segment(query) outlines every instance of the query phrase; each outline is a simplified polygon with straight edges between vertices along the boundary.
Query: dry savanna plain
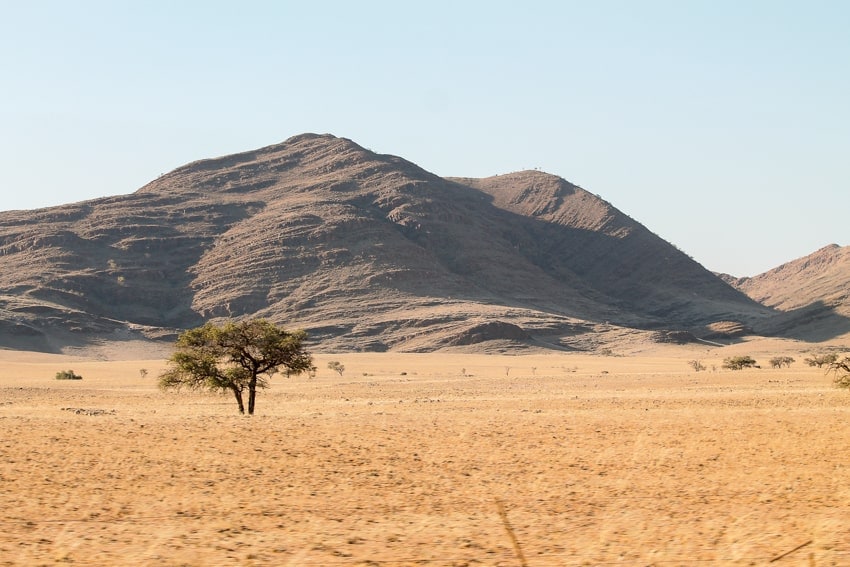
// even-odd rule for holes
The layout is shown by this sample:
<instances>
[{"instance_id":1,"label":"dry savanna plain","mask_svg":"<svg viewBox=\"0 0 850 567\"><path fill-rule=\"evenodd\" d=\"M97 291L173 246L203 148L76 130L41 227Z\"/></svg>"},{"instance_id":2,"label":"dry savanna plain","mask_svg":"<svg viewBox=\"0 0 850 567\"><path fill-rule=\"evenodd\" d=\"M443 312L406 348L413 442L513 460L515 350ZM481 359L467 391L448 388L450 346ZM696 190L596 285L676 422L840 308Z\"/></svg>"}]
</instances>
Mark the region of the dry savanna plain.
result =
<instances>
[{"instance_id":1,"label":"dry savanna plain","mask_svg":"<svg viewBox=\"0 0 850 567\"><path fill-rule=\"evenodd\" d=\"M724 347L636 345L610 356L567 353L512 356L473 354L316 354L317 376L274 377L271 388L260 392L254 417L239 416L231 396L192 392L160 392L155 384L165 361L137 356L131 345L121 345L107 358L0 351L0 565L435 565L439 566L672 565L850 565L850 392L836 389L822 370L802 364L813 345L762 339ZM751 354L763 368L738 371L721 370L723 357ZM771 369L766 361L779 354L796 358L791 368ZM69 368L84 377L78 381L55 381L56 372ZM341 376L326 367L334 359L346 366ZM707 370L695 373L687 361L699 358Z\"/></svg>"}]
</instances>

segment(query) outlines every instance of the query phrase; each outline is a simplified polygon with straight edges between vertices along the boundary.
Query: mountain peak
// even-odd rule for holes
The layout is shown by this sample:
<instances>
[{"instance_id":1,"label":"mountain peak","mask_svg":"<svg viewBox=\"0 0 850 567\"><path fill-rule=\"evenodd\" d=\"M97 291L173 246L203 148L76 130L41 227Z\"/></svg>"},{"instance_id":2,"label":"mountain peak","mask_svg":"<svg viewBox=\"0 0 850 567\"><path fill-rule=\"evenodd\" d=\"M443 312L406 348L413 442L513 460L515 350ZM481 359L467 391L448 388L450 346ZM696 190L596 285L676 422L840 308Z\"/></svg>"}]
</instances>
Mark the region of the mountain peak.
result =
<instances>
[{"instance_id":1,"label":"mountain peak","mask_svg":"<svg viewBox=\"0 0 850 567\"><path fill-rule=\"evenodd\" d=\"M137 193L151 193L170 194L190 192L209 194L253 195L260 197L264 189L287 187L300 191L327 186L353 186L388 172L402 173L419 178L437 178L412 163L395 156L377 154L348 139L326 134L308 134L294 136L280 143L245 152L192 162L167 173L141 188Z\"/></svg>"}]
</instances>

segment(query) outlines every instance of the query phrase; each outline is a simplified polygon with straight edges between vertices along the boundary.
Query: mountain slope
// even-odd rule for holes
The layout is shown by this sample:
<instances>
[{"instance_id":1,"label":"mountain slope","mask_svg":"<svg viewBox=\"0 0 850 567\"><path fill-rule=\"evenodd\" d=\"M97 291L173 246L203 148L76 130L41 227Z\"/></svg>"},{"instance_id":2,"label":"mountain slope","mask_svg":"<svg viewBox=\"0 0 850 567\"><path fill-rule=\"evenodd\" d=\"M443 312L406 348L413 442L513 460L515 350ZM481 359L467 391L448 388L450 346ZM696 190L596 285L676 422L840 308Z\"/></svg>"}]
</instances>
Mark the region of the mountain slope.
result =
<instances>
[{"instance_id":1,"label":"mountain slope","mask_svg":"<svg viewBox=\"0 0 850 567\"><path fill-rule=\"evenodd\" d=\"M824 340L837 334L850 333L850 246L840 247L834 243L807 256L789 262L762 274L749 278L734 278L730 276L723 276L729 283L755 300L782 312L781 316L771 319L765 327L765 331L780 334L785 334L808 340Z\"/></svg>"},{"instance_id":2,"label":"mountain slope","mask_svg":"<svg viewBox=\"0 0 850 567\"><path fill-rule=\"evenodd\" d=\"M522 340L559 347L586 348L593 331L609 325L647 329L699 329L720 319L753 323L770 317L771 311L749 299L606 202L558 177L538 172L523 172L484 179L442 179L399 157L375 154L344 138L306 134L267 148L188 164L158 178L133 194L33 211L0 212L0 341L6 345L30 344L41 349L60 349L75 342L125 337L140 333L154 338L219 317L261 316L306 329L328 349L431 350L489 339Z\"/></svg>"},{"instance_id":3,"label":"mountain slope","mask_svg":"<svg viewBox=\"0 0 850 567\"><path fill-rule=\"evenodd\" d=\"M467 184L492 195L496 206L539 221L542 230L537 242L546 243L546 262L560 272L570 270L593 288L617 299L619 305L671 321L688 321L692 323L704 323L724 318L736 318L741 311L752 312L759 311L754 304L743 305L739 294L728 286L720 284L714 276L677 249L604 201L582 189L554 176L533 171L475 180L466 180Z\"/></svg>"}]
</instances>

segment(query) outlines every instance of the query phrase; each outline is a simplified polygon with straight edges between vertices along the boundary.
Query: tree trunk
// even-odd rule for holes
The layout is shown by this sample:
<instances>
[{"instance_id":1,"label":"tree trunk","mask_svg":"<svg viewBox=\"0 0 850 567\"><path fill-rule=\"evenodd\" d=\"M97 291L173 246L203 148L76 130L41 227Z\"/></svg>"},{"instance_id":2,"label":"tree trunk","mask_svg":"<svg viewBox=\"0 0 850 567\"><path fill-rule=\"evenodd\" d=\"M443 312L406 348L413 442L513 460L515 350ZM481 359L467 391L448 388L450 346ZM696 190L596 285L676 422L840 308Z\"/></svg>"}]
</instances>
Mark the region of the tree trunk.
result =
<instances>
[{"instance_id":1,"label":"tree trunk","mask_svg":"<svg viewBox=\"0 0 850 567\"><path fill-rule=\"evenodd\" d=\"M253 415L255 406L256 392L256 387L257 379L255 375L249 382L248 386L249 388L248 413L249 415Z\"/></svg>"},{"instance_id":2,"label":"tree trunk","mask_svg":"<svg viewBox=\"0 0 850 567\"><path fill-rule=\"evenodd\" d=\"M238 404L239 413L244 415L245 411L243 402L242 391L235 387L232 389Z\"/></svg>"}]
</instances>

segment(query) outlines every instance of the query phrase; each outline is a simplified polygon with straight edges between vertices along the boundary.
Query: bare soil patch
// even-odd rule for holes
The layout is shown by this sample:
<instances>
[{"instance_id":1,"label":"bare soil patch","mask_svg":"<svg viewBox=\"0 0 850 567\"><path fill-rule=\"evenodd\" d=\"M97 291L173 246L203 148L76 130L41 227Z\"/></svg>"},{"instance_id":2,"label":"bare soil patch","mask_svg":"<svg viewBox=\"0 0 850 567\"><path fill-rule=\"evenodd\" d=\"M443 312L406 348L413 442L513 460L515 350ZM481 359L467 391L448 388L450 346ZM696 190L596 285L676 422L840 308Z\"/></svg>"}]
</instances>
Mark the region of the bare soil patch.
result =
<instances>
[{"instance_id":1,"label":"bare soil patch","mask_svg":"<svg viewBox=\"0 0 850 567\"><path fill-rule=\"evenodd\" d=\"M260 393L254 418L237 416L234 400L225 395L160 393L155 387L162 360L106 361L0 351L0 565L74 564L215 565L521 565L520 552L529 566L622 564L632 565L819 565L850 565L849 484L850 393L835 389L821 371L802 366L803 352L790 369L719 371L722 358L756 344L710 350L672 347L608 357L567 354L530 356L351 354L317 357L318 377L275 378L273 388ZM84 378L73 383L53 380L55 372L70 367ZM325 368L328 360L340 360L347 369L342 377ZM699 357L710 371L693 373L686 361ZM792 353L794 344L769 344Z\"/></svg>"}]
</instances>

